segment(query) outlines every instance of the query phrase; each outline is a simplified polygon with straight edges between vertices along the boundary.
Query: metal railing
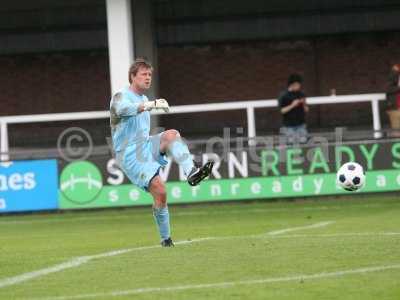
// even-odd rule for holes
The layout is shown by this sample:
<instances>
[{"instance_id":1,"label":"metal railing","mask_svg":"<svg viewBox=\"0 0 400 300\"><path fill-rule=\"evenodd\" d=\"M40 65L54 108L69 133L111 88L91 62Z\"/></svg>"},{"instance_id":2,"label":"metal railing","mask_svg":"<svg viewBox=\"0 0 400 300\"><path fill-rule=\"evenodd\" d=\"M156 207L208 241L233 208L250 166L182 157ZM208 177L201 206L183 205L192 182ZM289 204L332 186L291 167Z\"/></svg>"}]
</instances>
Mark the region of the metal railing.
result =
<instances>
[{"instance_id":1,"label":"metal railing","mask_svg":"<svg viewBox=\"0 0 400 300\"><path fill-rule=\"evenodd\" d=\"M8 161L9 157L8 124L35 123L40 122L63 121L99 119L109 118L109 111L89 111L85 112L78 112L28 115L10 116L0 117L0 161ZM238 110L246 110L247 116L247 125L248 139L256 138L256 127L255 114L254 109L259 108L278 107L278 102L275 98L268 100L240 101L217 103L208 103L191 105L171 106L169 114L193 113L213 111ZM372 127L375 132L373 137L380 138L381 124L379 106L379 101L385 100L385 94L381 93L375 93L373 94L345 95L317 97L308 97L306 102L310 105L319 105L351 103L370 102L373 122ZM158 112L152 112L152 114L162 114Z\"/></svg>"}]
</instances>

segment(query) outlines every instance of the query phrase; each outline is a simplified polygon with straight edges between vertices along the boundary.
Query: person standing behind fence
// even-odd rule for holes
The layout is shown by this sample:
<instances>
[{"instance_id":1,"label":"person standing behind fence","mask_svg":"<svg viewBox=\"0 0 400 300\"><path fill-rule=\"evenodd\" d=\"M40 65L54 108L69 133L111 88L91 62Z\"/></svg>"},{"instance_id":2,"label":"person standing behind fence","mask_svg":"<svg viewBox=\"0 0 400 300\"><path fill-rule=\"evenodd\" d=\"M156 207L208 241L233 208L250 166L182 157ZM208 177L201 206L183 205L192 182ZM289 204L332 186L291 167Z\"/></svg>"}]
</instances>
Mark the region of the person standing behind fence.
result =
<instances>
[{"instance_id":1,"label":"person standing behind fence","mask_svg":"<svg viewBox=\"0 0 400 300\"><path fill-rule=\"evenodd\" d=\"M395 137L400 137L400 64L394 64L392 68L387 86L386 94L387 100L387 112L390 122L391 127L394 131L389 135Z\"/></svg>"},{"instance_id":2,"label":"person standing behind fence","mask_svg":"<svg viewBox=\"0 0 400 300\"><path fill-rule=\"evenodd\" d=\"M286 143L306 143L308 134L306 126L306 120L305 116L309 109L306 103L306 97L302 90L302 84L303 80L301 76L297 74L291 74L288 79L288 86L286 90L282 92L278 99L279 105L281 109L283 127L281 128L281 132L286 138Z\"/></svg>"}]
</instances>

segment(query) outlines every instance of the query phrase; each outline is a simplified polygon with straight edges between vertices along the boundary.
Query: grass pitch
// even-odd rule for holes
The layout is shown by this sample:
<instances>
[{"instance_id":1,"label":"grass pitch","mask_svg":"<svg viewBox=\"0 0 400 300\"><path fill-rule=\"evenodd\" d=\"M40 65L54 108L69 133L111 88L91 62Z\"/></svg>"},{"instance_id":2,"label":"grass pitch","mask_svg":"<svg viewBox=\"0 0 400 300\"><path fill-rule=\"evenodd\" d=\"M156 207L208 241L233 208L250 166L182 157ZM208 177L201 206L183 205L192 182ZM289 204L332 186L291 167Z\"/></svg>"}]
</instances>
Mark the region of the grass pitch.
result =
<instances>
[{"instance_id":1,"label":"grass pitch","mask_svg":"<svg viewBox=\"0 0 400 300\"><path fill-rule=\"evenodd\" d=\"M149 208L138 208L91 212L74 212L61 214L10 216L0 217L0 299L183 299L341 299L391 299L400 300L400 197L376 195L362 198L347 197L293 202L275 202L239 203L180 207L174 206L170 207L173 236L175 241L182 241L173 248L165 249L158 246L158 236Z\"/></svg>"}]
</instances>

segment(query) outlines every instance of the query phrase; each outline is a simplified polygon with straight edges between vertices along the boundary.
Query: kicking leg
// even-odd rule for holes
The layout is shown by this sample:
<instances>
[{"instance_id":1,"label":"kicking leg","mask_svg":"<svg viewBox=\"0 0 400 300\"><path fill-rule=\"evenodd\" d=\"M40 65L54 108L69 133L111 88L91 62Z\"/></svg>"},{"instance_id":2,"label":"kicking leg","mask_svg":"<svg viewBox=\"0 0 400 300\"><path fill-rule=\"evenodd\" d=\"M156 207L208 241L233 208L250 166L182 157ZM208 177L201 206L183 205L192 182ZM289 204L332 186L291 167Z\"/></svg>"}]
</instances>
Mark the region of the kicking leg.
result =
<instances>
[{"instance_id":1,"label":"kicking leg","mask_svg":"<svg viewBox=\"0 0 400 300\"><path fill-rule=\"evenodd\" d=\"M164 247L169 247L174 246L170 234L170 228L169 213L167 203L166 191L165 186L159 175L156 175L151 181L148 189L154 200L153 207L153 215L160 235L161 241L161 245Z\"/></svg>"},{"instance_id":2,"label":"kicking leg","mask_svg":"<svg viewBox=\"0 0 400 300\"><path fill-rule=\"evenodd\" d=\"M176 130L173 129L165 131L161 136L160 147L160 152L165 153L169 153L174 159L182 168L184 172L187 177L188 183L193 186L198 184L204 179L210 175L213 166L213 162L207 162L204 166L200 167L195 166L193 162L192 157L186 144L181 138L180 133Z\"/></svg>"},{"instance_id":3,"label":"kicking leg","mask_svg":"<svg viewBox=\"0 0 400 300\"><path fill-rule=\"evenodd\" d=\"M175 161L181 166L186 176L188 176L194 167L193 159L186 144L181 138L180 134L177 130L171 129L173 130L168 130L162 133L161 137L160 146L160 153L167 153L172 156Z\"/></svg>"}]
</instances>

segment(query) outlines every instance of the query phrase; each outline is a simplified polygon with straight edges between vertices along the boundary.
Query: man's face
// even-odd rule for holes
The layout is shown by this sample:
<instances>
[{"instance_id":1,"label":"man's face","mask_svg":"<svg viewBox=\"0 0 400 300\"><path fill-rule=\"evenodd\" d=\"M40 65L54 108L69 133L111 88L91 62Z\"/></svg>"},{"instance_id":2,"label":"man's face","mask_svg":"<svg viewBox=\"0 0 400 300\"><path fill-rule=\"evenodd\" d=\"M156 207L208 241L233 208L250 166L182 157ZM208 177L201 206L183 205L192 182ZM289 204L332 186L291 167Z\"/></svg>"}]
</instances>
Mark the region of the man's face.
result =
<instances>
[{"instance_id":1,"label":"man's face","mask_svg":"<svg viewBox=\"0 0 400 300\"><path fill-rule=\"evenodd\" d=\"M295 82L291 84L289 88L289 90L293 92L300 91L301 89L301 84L299 82Z\"/></svg>"},{"instance_id":2,"label":"man's face","mask_svg":"<svg viewBox=\"0 0 400 300\"><path fill-rule=\"evenodd\" d=\"M143 90L147 90L149 89L151 85L152 75L152 71L150 68L140 67L136 74L133 78L133 85L135 85L138 89Z\"/></svg>"}]
</instances>

